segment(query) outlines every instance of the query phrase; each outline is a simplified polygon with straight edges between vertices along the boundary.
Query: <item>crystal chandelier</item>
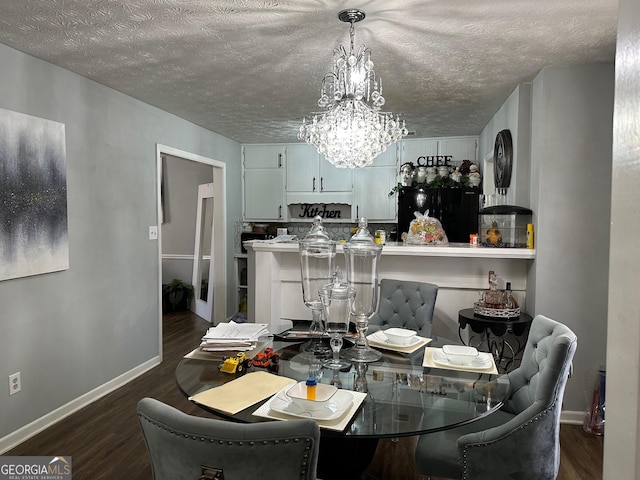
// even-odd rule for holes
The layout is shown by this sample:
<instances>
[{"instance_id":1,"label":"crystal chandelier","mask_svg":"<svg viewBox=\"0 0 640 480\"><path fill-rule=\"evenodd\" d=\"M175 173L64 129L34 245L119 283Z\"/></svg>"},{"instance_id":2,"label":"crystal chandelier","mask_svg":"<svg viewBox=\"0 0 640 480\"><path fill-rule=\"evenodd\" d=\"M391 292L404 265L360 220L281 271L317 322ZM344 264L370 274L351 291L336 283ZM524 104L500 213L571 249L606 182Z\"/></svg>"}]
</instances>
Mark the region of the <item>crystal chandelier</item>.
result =
<instances>
[{"instance_id":1,"label":"crystal chandelier","mask_svg":"<svg viewBox=\"0 0 640 480\"><path fill-rule=\"evenodd\" d=\"M342 10L337 16L341 21L350 23L350 48L348 53L342 44L334 50L333 72L326 73L323 79L318 104L325 111L313 115L310 121L303 119L298 138L312 145L334 165L341 168L355 168L370 165L375 157L386 150L388 146L406 136L408 132L403 121L393 114L379 111L385 102L382 92L382 79L374 73L370 49L362 45L356 53L354 49L354 24L365 18L364 12L354 9Z\"/></svg>"}]
</instances>

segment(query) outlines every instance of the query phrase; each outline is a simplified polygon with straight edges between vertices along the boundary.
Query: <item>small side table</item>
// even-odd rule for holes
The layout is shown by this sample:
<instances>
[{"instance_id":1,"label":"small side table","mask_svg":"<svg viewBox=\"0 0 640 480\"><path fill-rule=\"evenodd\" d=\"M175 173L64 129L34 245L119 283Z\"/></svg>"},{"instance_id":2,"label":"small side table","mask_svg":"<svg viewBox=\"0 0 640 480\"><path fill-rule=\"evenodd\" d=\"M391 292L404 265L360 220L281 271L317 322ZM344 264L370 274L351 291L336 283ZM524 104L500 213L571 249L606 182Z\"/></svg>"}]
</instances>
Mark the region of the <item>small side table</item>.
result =
<instances>
[{"instance_id":1,"label":"small side table","mask_svg":"<svg viewBox=\"0 0 640 480\"><path fill-rule=\"evenodd\" d=\"M473 308L468 308L458 311L459 335L460 339L463 344L467 344L462 337L462 331L469 325L473 332L483 335L483 339L476 346L480 345L484 339L489 352L493 353L497 368L503 372L508 371L513 364L519 354L523 351L526 340L523 342L518 338L528 333L532 320L531 315L522 312L518 318L510 319L489 319L480 317L474 314ZM515 337L517 344L516 349L505 337L507 333L512 333Z\"/></svg>"}]
</instances>

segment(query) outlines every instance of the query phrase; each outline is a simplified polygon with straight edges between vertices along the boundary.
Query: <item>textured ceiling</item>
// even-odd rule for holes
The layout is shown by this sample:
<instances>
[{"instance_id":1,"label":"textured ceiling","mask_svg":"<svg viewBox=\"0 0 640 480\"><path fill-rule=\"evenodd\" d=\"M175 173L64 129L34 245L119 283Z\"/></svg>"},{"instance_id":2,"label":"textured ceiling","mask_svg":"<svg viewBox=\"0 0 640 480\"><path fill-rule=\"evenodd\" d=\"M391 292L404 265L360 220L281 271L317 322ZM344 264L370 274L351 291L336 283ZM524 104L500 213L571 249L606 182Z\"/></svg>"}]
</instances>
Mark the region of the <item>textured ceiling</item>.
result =
<instances>
[{"instance_id":1,"label":"textured ceiling","mask_svg":"<svg viewBox=\"0 0 640 480\"><path fill-rule=\"evenodd\" d=\"M91 79L243 143L295 141L300 119L315 110L322 75L331 68L333 47L348 43L348 25L339 21L336 14L344 8L361 8L367 17L355 27L355 47L364 44L371 48L376 71L384 81L387 110L404 115L408 129L418 137L453 135L477 135L518 83L529 81L545 66L614 61L617 18L617 0L354 0L349 2L325 0L3 0L0 4L0 42Z\"/></svg>"}]
</instances>

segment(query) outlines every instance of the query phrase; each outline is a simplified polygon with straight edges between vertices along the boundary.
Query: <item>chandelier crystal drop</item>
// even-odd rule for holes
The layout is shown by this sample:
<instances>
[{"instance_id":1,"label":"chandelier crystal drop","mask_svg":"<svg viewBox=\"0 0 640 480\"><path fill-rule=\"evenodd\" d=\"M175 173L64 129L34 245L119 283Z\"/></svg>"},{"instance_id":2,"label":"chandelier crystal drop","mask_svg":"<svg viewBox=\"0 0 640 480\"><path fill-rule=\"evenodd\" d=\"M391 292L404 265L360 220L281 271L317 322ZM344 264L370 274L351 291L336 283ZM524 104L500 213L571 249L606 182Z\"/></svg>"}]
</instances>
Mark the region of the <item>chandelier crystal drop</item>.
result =
<instances>
[{"instance_id":1,"label":"chandelier crystal drop","mask_svg":"<svg viewBox=\"0 0 640 480\"><path fill-rule=\"evenodd\" d=\"M382 79L374 73L370 49L362 45L356 53L354 47L355 23L363 19L366 14L358 10L344 10L337 15L341 21L350 22L350 48L348 53L342 44L334 50L333 70L325 75L323 79L318 104L325 111L313 115L309 121L304 118L297 137L312 145L334 165L341 168L355 168L370 165L375 157L385 151L387 147L408 134L404 121L391 113L379 111L385 102L382 92Z\"/></svg>"}]
</instances>

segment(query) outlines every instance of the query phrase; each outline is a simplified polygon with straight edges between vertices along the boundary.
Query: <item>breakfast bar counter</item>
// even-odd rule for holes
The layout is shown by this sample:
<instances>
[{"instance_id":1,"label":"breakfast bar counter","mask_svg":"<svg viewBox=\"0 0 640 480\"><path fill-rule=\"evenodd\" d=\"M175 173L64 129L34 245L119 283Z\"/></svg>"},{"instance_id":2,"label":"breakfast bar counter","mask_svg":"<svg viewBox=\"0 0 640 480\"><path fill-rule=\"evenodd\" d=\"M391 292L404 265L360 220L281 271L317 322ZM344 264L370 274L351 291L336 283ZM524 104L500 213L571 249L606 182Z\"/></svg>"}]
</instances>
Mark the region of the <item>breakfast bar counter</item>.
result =
<instances>
[{"instance_id":1,"label":"breakfast bar counter","mask_svg":"<svg viewBox=\"0 0 640 480\"><path fill-rule=\"evenodd\" d=\"M526 302L527 275L535 256L535 249L482 247L465 244L450 244L445 246L408 245L401 243L388 242L383 247L379 264L379 279L389 278L433 283L439 287L434 320L434 329L437 322L444 330L435 333L451 337L457 336L458 324L458 311L471 305L479 299L479 291L488 288L487 271L494 270L500 283L510 282L514 296L522 307ZM268 324L273 334L291 326L291 320L311 319L311 311L305 307L302 297L298 242L277 243L265 241L244 242L248 255L248 321ZM345 272L342 244L337 243L336 265Z\"/></svg>"}]
</instances>

